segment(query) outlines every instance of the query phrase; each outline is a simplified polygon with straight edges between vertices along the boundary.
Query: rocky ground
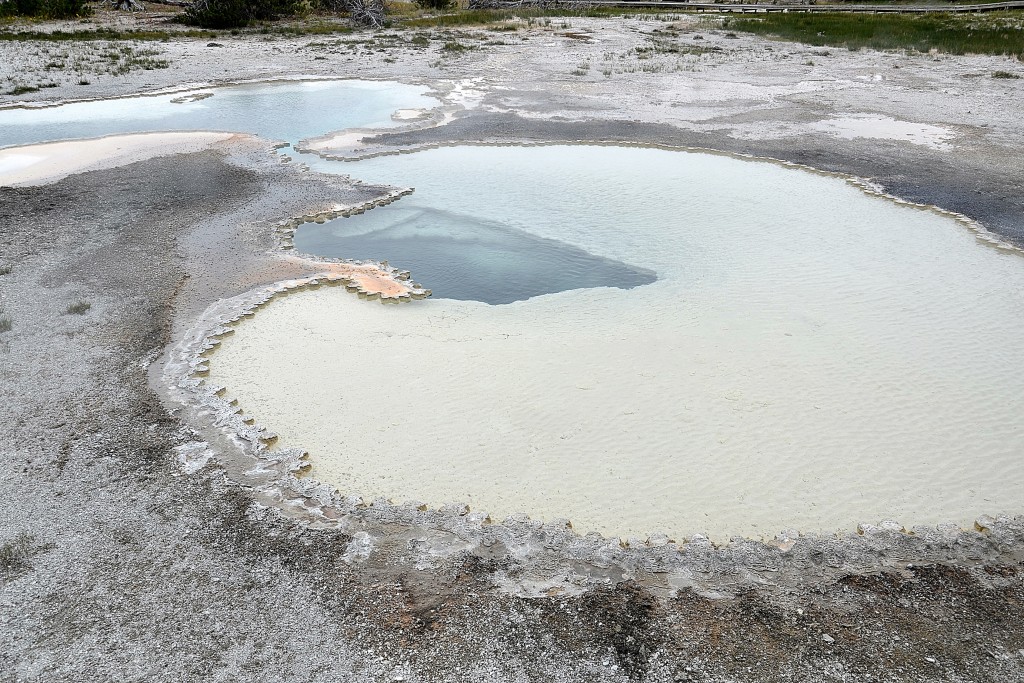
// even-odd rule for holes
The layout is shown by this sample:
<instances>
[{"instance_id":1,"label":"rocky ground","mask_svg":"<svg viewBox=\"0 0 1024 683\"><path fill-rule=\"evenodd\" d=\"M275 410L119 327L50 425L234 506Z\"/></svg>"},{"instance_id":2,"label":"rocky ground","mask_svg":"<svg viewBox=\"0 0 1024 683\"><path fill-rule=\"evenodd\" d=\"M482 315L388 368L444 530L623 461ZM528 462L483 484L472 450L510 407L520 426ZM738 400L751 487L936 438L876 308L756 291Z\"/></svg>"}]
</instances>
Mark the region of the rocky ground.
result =
<instances>
[{"instance_id":1,"label":"rocky ground","mask_svg":"<svg viewBox=\"0 0 1024 683\"><path fill-rule=\"evenodd\" d=\"M343 530L314 527L254 503L253 494L213 464L186 475L174 450L197 436L154 392L149 371L169 341L208 304L264 283L315 271L315 265L273 255L272 224L334 202L359 204L377 191L279 163L264 148L247 144L76 175L44 187L0 189L0 308L11 329L0 333L0 486L0 681L398 680L711 681L1024 681L1024 523L982 520L982 531L873 529L853 539L781 538L768 545L739 541L718 550L696 540L613 551L604 560L562 553L554 530L527 523L475 536L441 528L416 533L369 511L354 511ZM991 75L1024 68L1005 59L823 50L728 34L710 18L562 20L510 30L408 31L330 36L186 38L128 45L167 67L88 72L48 66L59 48L66 63L96 45L34 41L1 44L0 79L31 85L51 76L58 86L0 98L0 104L119 95L186 84L295 75L390 78L431 84L457 106L449 126L385 135L373 144L390 147L469 141L612 140L692 146L779 158L872 179L894 194L964 213L1012 242L1024 238L1021 81ZM913 139L843 138L824 122L850 115L865 115L930 126ZM664 570L664 553L686 556L685 572ZM450 548L421 563L423 543ZM123 21L159 22L153 15ZM572 572L576 582L551 581Z\"/></svg>"}]
</instances>

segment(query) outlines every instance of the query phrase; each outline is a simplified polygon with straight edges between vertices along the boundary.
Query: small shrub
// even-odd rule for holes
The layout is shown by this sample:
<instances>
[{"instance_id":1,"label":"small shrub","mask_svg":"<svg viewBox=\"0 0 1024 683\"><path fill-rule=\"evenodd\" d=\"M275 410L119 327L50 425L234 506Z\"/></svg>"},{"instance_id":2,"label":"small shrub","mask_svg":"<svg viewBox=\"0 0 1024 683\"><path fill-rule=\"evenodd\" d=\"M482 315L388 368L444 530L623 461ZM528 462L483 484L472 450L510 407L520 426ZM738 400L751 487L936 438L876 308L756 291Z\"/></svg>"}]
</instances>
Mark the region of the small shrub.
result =
<instances>
[{"instance_id":1,"label":"small shrub","mask_svg":"<svg viewBox=\"0 0 1024 683\"><path fill-rule=\"evenodd\" d=\"M0 265L0 276L10 274L13 270L12 266L6 265Z\"/></svg>"},{"instance_id":2,"label":"small shrub","mask_svg":"<svg viewBox=\"0 0 1024 683\"><path fill-rule=\"evenodd\" d=\"M83 300L80 300L68 306L66 310L67 314L82 315L91 309L91 303Z\"/></svg>"},{"instance_id":3,"label":"small shrub","mask_svg":"<svg viewBox=\"0 0 1024 683\"><path fill-rule=\"evenodd\" d=\"M190 5L183 14L178 16L178 20L185 24L214 29L230 29L244 27L254 22L270 20L306 13L310 5L302 0L198 0Z\"/></svg>"},{"instance_id":4,"label":"small shrub","mask_svg":"<svg viewBox=\"0 0 1024 683\"><path fill-rule=\"evenodd\" d=\"M454 0L413 0L415 5L424 10L444 11L452 8L455 4Z\"/></svg>"},{"instance_id":5,"label":"small shrub","mask_svg":"<svg viewBox=\"0 0 1024 683\"><path fill-rule=\"evenodd\" d=\"M35 92L39 91L40 87L34 86L18 85L11 90L6 93L9 95L18 95Z\"/></svg>"},{"instance_id":6,"label":"small shrub","mask_svg":"<svg viewBox=\"0 0 1024 683\"><path fill-rule=\"evenodd\" d=\"M0 316L0 333L10 331L12 328L12 322L9 316Z\"/></svg>"},{"instance_id":7,"label":"small shrub","mask_svg":"<svg viewBox=\"0 0 1024 683\"><path fill-rule=\"evenodd\" d=\"M0 3L0 17L20 16L35 17L46 19L64 19L91 15L92 11L86 4L86 0L7 0Z\"/></svg>"},{"instance_id":8,"label":"small shrub","mask_svg":"<svg viewBox=\"0 0 1024 683\"><path fill-rule=\"evenodd\" d=\"M992 78L1003 79L1019 79L1022 77L1016 73L1000 70L992 72Z\"/></svg>"}]
</instances>

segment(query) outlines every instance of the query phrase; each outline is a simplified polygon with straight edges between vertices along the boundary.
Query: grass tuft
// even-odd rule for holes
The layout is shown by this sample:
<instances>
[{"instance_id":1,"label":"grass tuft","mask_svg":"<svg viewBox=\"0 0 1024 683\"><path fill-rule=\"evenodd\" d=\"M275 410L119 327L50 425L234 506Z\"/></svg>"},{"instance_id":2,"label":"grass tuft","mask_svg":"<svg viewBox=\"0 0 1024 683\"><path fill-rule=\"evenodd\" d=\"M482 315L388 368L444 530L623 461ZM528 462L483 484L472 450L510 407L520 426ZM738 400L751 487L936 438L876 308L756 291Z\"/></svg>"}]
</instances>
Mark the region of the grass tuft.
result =
<instances>
[{"instance_id":1,"label":"grass tuft","mask_svg":"<svg viewBox=\"0 0 1024 683\"><path fill-rule=\"evenodd\" d=\"M17 85L5 94L15 96L39 91L41 89L37 86Z\"/></svg>"},{"instance_id":2,"label":"grass tuft","mask_svg":"<svg viewBox=\"0 0 1024 683\"><path fill-rule=\"evenodd\" d=\"M992 78L1001 79L1019 79L1022 77L1015 73L1002 70L997 70L992 73Z\"/></svg>"},{"instance_id":3,"label":"grass tuft","mask_svg":"<svg viewBox=\"0 0 1024 683\"><path fill-rule=\"evenodd\" d=\"M10 317L6 316L0 316L0 333L7 332L11 330L13 325Z\"/></svg>"},{"instance_id":4,"label":"grass tuft","mask_svg":"<svg viewBox=\"0 0 1024 683\"><path fill-rule=\"evenodd\" d=\"M473 46L460 43L456 41L450 41L444 43L441 49L442 51L450 53L458 53L468 51L473 49Z\"/></svg>"},{"instance_id":5,"label":"grass tuft","mask_svg":"<svg viewBox=\"0 0 1024 683\"><path fill-rule=\"evenodd\" d=\"M9 274L13 271L13 267L9 265L0 265L0 276Z\"/></svg>"},{"instance_id":6,"label":"grass tuft","mask_svg":"<svg viewBox=\"0 0 1024 683\"><path fill-rule=\"evenodd\" d=\"M68 306L66 310L66 314L82 315L91 309L91 303L84 300L80 300Z\"/></svg>"}]
</instances>

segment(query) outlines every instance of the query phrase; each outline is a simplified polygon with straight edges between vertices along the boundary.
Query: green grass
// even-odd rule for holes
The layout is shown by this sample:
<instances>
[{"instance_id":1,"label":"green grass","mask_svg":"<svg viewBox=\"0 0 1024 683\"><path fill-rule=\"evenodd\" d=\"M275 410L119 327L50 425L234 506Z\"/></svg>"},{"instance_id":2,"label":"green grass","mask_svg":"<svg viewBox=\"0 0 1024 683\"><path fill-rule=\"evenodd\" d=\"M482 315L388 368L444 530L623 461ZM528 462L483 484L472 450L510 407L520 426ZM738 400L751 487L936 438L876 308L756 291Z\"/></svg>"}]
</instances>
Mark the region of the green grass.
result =
<instances>
[{"instance_id":1,"label":"green grass","mask_svg":"<svg viewBox=\"0 0 1024 683\"><path fill-rule=\"evenodd\" d=\"M1022 77L1015 73L1002 70L998 70L991 74L992 78L1001 79L1019 79Z\"/></svg>"},{"instance_id":2,"label":"green grass","mask_svg":"<svg viewBox=\"0 0 1024 683\"><path fill-rule=\"evenodd\" d=\"M0 316L0 333L10 331L12 328L12 322L9 316Z\"/></svg>"},{"instance_id":3,"label":"green grass","mask_svg":"<svg viewBox=\"0 0 1024 683\"><path fill-rule=\"evenodd\" d=\"M942 13L918 15L860 14L827 13L819 14L775 13L759 18L728 18L723 25L729 29L777 37L811 45L845 47L851 50L866 48L882 50L914 50L920 52L937 51L952 54L984 54L1013 56L1019 59L1024 55L1024 17L1018 13L1001 12L982 14L952 14Z\"/></svg>"}]
</instances>

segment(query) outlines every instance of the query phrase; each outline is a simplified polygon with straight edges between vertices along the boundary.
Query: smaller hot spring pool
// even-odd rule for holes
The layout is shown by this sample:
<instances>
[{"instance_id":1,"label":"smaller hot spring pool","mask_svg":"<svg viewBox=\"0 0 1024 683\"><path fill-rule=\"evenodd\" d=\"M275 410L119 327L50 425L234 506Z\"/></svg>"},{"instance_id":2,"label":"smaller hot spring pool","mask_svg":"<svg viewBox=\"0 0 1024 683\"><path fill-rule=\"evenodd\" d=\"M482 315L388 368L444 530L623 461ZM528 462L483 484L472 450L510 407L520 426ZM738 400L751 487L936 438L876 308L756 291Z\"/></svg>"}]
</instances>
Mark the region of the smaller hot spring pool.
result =
<instances>
[{"instance_id":1,"label":"smaller hot spring pool","mask_svg":"<svg viewBox=\"0 0 1024 683\"><path fill-rule=\"evenodd\" d=\"M391 114L401 108L428 109L437 106L437 100L426 95L424 87L388 82L349 80L279 81L226 86L185 93L172 93L70 103L55 107L0 110L0 147L132 133L171 131L223 131L255 134L270 140L281 140L294 144L305 138L353 127L383 127L395 125Z\"/></svg>"}]
</instances>

